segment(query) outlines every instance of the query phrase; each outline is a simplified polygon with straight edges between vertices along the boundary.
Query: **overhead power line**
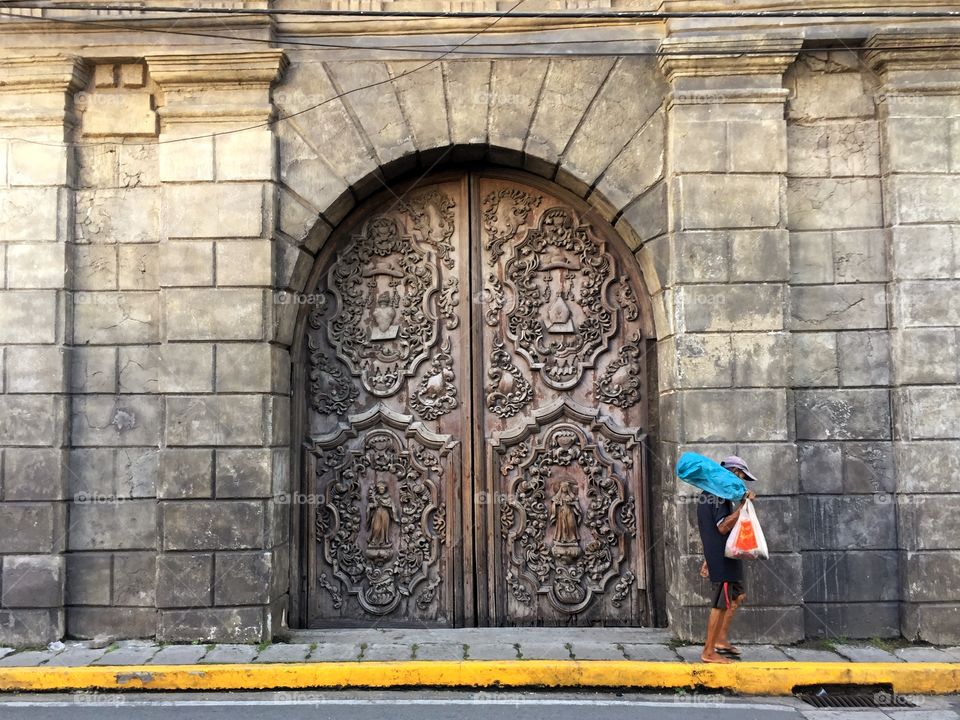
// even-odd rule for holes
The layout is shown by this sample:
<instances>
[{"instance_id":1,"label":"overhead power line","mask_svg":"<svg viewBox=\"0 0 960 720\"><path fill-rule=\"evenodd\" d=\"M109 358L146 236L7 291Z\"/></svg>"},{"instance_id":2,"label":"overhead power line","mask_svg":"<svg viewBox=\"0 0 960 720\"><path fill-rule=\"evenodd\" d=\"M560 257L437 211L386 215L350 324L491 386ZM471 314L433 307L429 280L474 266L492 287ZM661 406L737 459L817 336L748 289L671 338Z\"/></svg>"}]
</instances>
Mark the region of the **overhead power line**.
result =
<instances>
[{"instance_id":1,"label":"overhead power line","mask_svg":"<svg viewBox=\"0 0 960 720\"><path fill-rule=\"evenodd\" d=\"M170 28L145 28L127 25L128 17L119 22L115 19L74 19L46 16L25 16L0 10L0 18L24 21L38 21L75 26L95 26L107 29L157 33L210 38L245 44L254 43L275 46L313 47L336 50L352 50L372 52L409 52L421 55L437 52L437 56L416 67L389 78L341 92L315 104L254 125L204 134L142 143L155 145L189 141L232 134L271 126L307 113L351 94L389 83L424 69L454 55L480 55L503 57L504 50L478 48L467 49L467 45L490 30L504 18L521 16L510 11L483 16L492 19L490 23L455 45L446 48L424 45L363 45L247 37L187 30L176 28L176 19ZM780 54L786 50L777 47L763 48L742 48L728 47L721 49L709 49L676 51L644 50L591 52L590 56L635 57L697 57ZM619 38L615 39L591 39L567 41L530 41L491 44L489 48L522 48L571 44L600 44L642 42L643 39ZM944 43L936 45L904 45L897 48L898 52L930 52L956 50L956 45ZM839 45L833 47L820 44L815 47L792 48L789 52L814 53L829 51L850 51L855 49L839 40ZM19 138L5 138L0 139L40 145L59 146L64 144ZM80 147L114 146L123 143L99 141L72 143ZM0 7L13 7L0 0ZM512 8L518 7L527 0L520 0ZM557 57L543 54L544 58ZM533 17L546 17L545 13ZM955 14L960 16L960 9Z\"/></svg>"},{"instance_id":2,"label":"overhead power line","mask_svg":"<svg viewBox=\"0 0 960 720\"><path fill-rule=\"evenodd\" d=\"M727 19L747 18L814 19L851 18L855 19L894 18L919 19L960 18L960 9L918 10L896 10L874 9L850 10L762 10L699 11L695 12L671 11L609 10L541 12L481 11L352 10L333 9L219 8L175 6L148 6L120 4L36 2L9 2L2 5L11 8L51 10L85 10L135 13L142 16L153 14L271 16L396 18L424 19L429 18L474 18L485 19L521 18L602 19L607 18L635 20L700 19L718 18Z\"/></svg>"},{"instance_id":3,"label":"overhead power line","mask_svg":"<svg viewBox=\"0 0 960 720\"><path fill-rule=\"evenodd\" d=\"M517 50L563 46L590 46L601 49L589 52L591 56L666 57L672 56L697 57L726 56L739 54L760 55L779 55L785 50L777 47L755 48L686 49L679 51L603 49L603 45L655 42L654 38L591 38L568 40L533 40L499 41L469 48L465 45L483 33L476 33L464 42L448 43L361 44L355 39L345 42L320 41L255 37L184 29L174 21L168 28L143 28L127 24L127 19L71 19L60 17L37 17L23 16L0 10L0 18L24 21L39 21L49 24L60 24L78 27L93 27L110 30L131 31L213 39L242 44L260 44L272 47L310 48L385 53L407 53L419 56L435 53L445 57L453 55L463 56L502 57L506 54L517 54ZM847 51L855 50L847 43L839 41L836 46L819 45L801 48L800 52ZM899 51L934 51L956 49L955 45L944 43L935 45L899 46ZM538 53L547 58L547 53Z\"/></svg>"}]
</instances>

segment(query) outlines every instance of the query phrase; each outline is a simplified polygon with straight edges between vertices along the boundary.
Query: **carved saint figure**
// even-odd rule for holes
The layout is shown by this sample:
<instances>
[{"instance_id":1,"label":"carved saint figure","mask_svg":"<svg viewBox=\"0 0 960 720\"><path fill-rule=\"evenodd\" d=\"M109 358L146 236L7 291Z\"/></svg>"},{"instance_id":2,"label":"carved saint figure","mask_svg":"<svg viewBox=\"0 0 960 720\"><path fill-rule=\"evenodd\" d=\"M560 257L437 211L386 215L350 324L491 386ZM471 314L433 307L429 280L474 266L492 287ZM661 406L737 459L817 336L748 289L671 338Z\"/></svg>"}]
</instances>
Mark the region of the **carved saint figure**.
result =
<instances>
[{"instance_id":1,"label":"carved saint figure","mask_svg":"<svg viewBox=\"0 0 960 720\"><path fill-rule=\"evenodd\" d=\"M578 528L582 518L582 514L575 486L571 481L561 481L557 493L553 498L550 518L550 522L556 524L556 542L560 544L578 544L579 536Z\"/></svg>"},{"instance_id":2,"label":"carved saint figure","mask_svg":"<svg viewBox=\"0 0 960 720\"><path fill-rule=\"evenodd\" d=\"M389 493L387 483L379 479L368 491L366 528L369 532L368 547L390 547L390 535L391 521L396 522L400 521L397 509Z\"/></svg>"},{"instance_id":3,"label":"carved saint figure","mask_svg":"<svg viewBox=\"0 0 960 720\"><path fill-rule=\"evenodd\" d=\"M376 303L370 312L374 325L371 329L371 340L391 340L397 337L399 329L395 322L398 313L397 308L399 304L399 295L394 291L393 295L387 291L383 291L377 298Z\"/></svg>"}]
</instances>

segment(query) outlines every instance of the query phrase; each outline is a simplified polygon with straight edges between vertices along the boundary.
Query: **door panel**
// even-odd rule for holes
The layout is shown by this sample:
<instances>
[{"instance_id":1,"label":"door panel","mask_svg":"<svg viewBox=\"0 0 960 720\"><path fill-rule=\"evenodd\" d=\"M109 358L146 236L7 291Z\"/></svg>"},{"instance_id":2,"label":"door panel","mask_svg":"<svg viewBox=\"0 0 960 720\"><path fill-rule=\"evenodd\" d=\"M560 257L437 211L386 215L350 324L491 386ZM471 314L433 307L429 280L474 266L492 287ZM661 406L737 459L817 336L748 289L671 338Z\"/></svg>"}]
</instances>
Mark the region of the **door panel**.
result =
<instances>
[{"instance_id":1,"label":"door panel","mask_svg":"<svg viewBox=\"0 0 960 720\"><path fill-rule=\"evenodd\" d=\"M464 533L470 534L470 525L463 522L461 484L471 449L462 443L464 417L469 417L469 311L461 302L461 288L468 287L466 179L423 186L405 195L390 195L357 215L360 219L331 242L317 286L315 308L307 320L309 403L305 459L306 484L317 501L313 519L307 523L308 603L309 625L368 625L386 618L393 624L452 626L464 622L464 596L472 593L472 584L463 584Z\"/></svg>"},{"instance_id":2,"label":"door panel","mask_svg":"<svg viewBox=\"0 0 960 720\"><path fill-rule=\"evenodd\" d=\"M651 320L636 265L605 223L592 221L582 203L558 190L542 188L519 175L447 175L404 192L387 192L357 212L325 245L312 279L314 305L305 320L303 486L312 502L303 522L307 625L311 627L500 625L643 624L647 619L645 437L648 384L646 351Z\"/></svg>"},{"instance_id":3,"label":"door panel","mask_svg":"<svg viewBox=\"0 0 960 720\"><path fill-rule=\"evenodd\" d=\"M475 262L474 279L483 289L484 309L475 342L483 349L480 377L485 381L483 397L476 400L482 430L475 435L476 457L485 459L478 476L488 479L486 519L488 611L498 625L585 624L640 624L646 613L645 527L644 441L646 385L644 319L637 298L641 289L632 258L619 256L619 245L601 234L568 200L517 180L480 176L474 183L479 209L479 259Z\"/></svg>"}]
</instances>

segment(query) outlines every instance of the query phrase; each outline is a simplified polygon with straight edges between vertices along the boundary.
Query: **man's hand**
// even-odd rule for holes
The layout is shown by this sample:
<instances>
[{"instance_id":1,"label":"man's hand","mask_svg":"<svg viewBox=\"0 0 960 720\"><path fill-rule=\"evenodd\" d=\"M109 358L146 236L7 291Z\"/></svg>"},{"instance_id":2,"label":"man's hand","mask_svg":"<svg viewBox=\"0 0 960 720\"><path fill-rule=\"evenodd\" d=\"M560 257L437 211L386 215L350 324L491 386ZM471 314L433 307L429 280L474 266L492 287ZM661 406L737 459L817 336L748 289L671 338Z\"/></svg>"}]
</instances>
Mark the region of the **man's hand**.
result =
<instances>
[{"instance_id":1,"label":"man's hand","mask_svg":"<svg viewBox=\"0 0 960 720\"><path fill-rule=\"evenodd\" d=\"M704 560L701 566L699 573L701 577L705 578L709 577L709 573L708 566L706 560Z\"/></svg>"},{"instance_id":2,"label":"man's hand","mask_svg":"<svg viewBox=\"0 0 960 720\"><path fill-rule=\"evenodd\" d=\"M745 496L746 499L753 500L756 498L756 494L752 491L748 490Z\"/></svg>"}]
</instances>

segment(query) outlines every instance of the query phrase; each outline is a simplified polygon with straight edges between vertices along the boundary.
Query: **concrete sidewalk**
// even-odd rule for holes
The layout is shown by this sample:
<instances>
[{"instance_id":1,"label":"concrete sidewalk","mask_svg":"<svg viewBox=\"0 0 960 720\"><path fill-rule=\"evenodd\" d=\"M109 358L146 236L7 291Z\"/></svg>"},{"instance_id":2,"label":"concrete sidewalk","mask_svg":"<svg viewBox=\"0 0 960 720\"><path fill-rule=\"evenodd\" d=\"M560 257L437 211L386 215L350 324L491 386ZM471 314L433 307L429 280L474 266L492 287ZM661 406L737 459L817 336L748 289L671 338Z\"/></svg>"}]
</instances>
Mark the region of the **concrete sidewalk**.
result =
<instances>
[{"instance_id":1,"label":"concrete sidewalk","mask_svg":"<svg viewBox=\"0 0 960 720\"><path fill-rule=\"evenodd\" d=\"M138 640L111 642L69 641L61 648L16 651L11 648L0 648L0 667L71 667L84 666L217 664L427 660L442 661L481 660L622 660L699 663L702 645L677 645L667 630L634 628L465 628L461 629L375 629L290 631L287 642L264 645L216 644L164 645ZM929 646L883 647L881 643L853 642L825 642L799 646L739 644L745 662L883 662L960 663L960 647L940 648Z\"/></svg>"},{"instance_id":2,"label":"concrete sidewalk","mask_svg":"<svg viewBox=\"0 0 960 720\"><path fill-rule=\"evenodd\" d=\"M71 642L39 650L0 649L0 690L233 690L336 687L560 687L705 688L750 694L790 695L795 687L808 684L887 685L899 693L943 694L960 692L960 647L899 646L865 643L824 643L812 646L741 645L742 659L730 665L700 664L700 646L675 644L665 630L606 628L484 628L447 630L417 629L372 629L299 631L290 633L290 642L257 646L233 644L161 645L147 641Z\"/></svg>"}]
</instances>

